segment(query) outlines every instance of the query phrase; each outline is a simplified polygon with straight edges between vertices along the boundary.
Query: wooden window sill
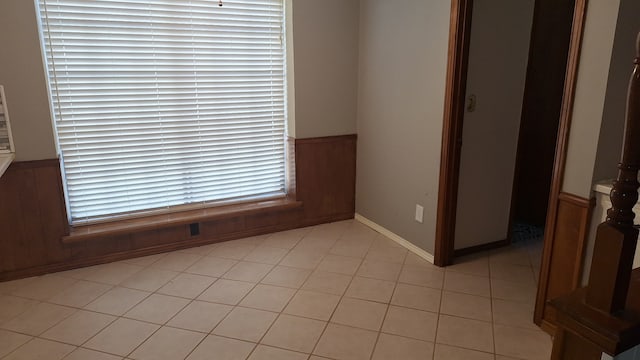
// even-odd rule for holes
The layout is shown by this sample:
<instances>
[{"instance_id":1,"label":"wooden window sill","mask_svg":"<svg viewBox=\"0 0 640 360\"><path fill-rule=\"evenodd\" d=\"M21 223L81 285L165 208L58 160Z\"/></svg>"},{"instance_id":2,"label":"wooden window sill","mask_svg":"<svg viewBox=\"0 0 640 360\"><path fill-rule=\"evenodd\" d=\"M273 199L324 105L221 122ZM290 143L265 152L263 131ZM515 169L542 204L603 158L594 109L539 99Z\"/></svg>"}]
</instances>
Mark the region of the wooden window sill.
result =
<instances>
[{"instance_id":1,"label":"wooden window sill","mask_svg":"<svg viewBox=\"0 0 640 360\"><path fill-rule=\"evenodd\" d=\"M302 202L287 198L273 200L254 202L178 212L169 214L155 215L133 219L90 225L72 227L69 235L62 237L62 243L69 244L82 242L97 238L109 236L120 235L138 231L144 231L175 226L185 225L205 221L209 221L253 214L266 211L283 210L298 208L302 206Z\"/></svg>"}]
</instances>

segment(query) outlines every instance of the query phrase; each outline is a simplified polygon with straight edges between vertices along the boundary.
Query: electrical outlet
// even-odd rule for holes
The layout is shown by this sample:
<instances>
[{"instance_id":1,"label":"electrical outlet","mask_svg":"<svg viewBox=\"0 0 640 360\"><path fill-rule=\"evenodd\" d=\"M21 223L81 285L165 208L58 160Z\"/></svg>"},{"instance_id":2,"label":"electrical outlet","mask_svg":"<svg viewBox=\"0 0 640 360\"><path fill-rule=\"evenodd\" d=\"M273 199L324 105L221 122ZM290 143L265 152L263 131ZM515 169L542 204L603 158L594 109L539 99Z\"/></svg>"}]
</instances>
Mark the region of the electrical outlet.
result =
<instances>
[{"instance_id":1,"label":"electrical outlet","mask_svg":"<svg viewBox=\"0 0 640 360\"><path fill-rule=\"evenodd\" d=\"M424 210L423 206L416 204L415 219L418 222L423 224Z\"/></svg>"},{"instance_id":2,"label":"electrical outlet","mask_svg":"<svg viewBox=\"0 0 640 360\"><path fill-rule=\"evenodd\" d=\"M199 223L193 223L189 225L190 235L191 236L198 236L200 233Z\"/></svg>"}]
</instances>

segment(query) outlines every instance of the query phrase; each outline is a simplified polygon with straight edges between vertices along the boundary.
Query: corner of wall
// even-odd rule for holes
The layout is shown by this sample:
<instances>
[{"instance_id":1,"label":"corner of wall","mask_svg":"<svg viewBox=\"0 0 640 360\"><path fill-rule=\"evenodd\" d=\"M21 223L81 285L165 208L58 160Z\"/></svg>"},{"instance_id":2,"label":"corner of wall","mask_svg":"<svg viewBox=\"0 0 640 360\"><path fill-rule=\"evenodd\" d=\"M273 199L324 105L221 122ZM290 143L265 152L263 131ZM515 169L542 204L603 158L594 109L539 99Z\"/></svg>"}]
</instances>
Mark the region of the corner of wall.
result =
<instances>
[{"instance_id":1,"label":"corner of wall","mask_svg":"<svg viewBox=\"0 0 640 360\"><path fill-rule=\"evenodd\" d=\"M640 29L640 19L637 15L640 11L640 2L633 0L621 0L616 27L606 91L602 123L600 129L593 178L595 182L602 180L615 178L617 174L617 163L619 162L622 148L626 111L626 105L628 85L632 70L632 63L635 56L635 46L637 34Z\"/></svg>"},{"instance_id":2,"label":"corner of wall","mask_svg":"<svg viewBox=\"0 0 640 360\"><path fill-rule=\"evenodd\" d=\"M446 76L451 2L411 0L397 2L363 0L360 4L357 115L358 149L356 199L357 212L404 238L425 251L433 251L435 244L435 229ZM424 222L420 223L414 221L416 203L424 207Z\"/></svg>"},{"instance_id":3,"label":"corner of wall","mask_svg":"<svg viewBox=\"0 0 640 360\"><path fill-rule=\"evenodd\" d=\"M287 136L294 138L296 137L296 122L295 112L296 108L295 103L295 68L294 33L293 19L294 13L293 0L285 0L285 21L286 57L285 61L286 65L286 97L285 97L287 104Z\"/></svg>"},{"instance_id":4,"label":"corner of wall","mask_svg":"<svg viewBox=\"0 0 640 360\"><path fill-rule=\"evenodd\" d=\"M4 85L7 98L7 105L12 118L12 128L16 151L16 161L24 161L48 159L52 159L57 157L45 72L41 50L36 8L34 0L3 0L0 13L0 32L3 36L2 52L0 50L0 84Z\"/></svg>"},{"instance_id":5,"label":"corner of wall","mask_svg":"<svg viewBox=\"0 0 640 360\"><path fill-rule=\"evenodd\" d=\"M591 196L597 149L603 115L617 21L620 4L620 0L591 0L587 10L576 87L574 103L562 191L587 198Z\"/></svg>"},{"instance_id":6,"label":"corner of wall","mask_svg":"<svg viewBox=\"0 0 640 360\"><path fill-rule=\"evenodd\" d=\"M327 0L321 1L293 0L293 34L295 65L295 134L297 138L309 138L327 136L347 135L356 133L357 93L359 0Z\"/></svg>"},{"instance_id":7,"label":"corner of wall","mask_svg":"<svg viewBox=\"0 0 640 360\"><path fill-rule=\"evenodd\" d=\"M396 234L380 225L368 219L360 214L356 213L355 216L355 220L367 226L377 232L385 236L405 248L412 253L422 258L428 262L434 265L434 255L418 247L409 241Z\"/></svg>"}]
</instances>

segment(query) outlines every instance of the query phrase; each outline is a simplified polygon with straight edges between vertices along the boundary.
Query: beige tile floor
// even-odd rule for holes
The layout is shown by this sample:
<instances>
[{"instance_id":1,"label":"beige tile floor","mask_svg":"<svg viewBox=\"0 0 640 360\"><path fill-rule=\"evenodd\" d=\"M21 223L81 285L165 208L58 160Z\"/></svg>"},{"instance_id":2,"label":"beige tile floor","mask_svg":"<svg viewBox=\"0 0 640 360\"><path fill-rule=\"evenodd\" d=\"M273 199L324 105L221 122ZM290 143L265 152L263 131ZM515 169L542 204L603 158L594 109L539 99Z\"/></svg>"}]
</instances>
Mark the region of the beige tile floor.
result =
<instances>
[{"instance_id":1,"label":"beige tile floor","mask_svg":"<svg viewBox=\"0 0 640 360\"><path fill-rule=\"evenodd\" d=\"M541 244L525 243L463 259L447 269L439 269L356 221L340 222L244 239L10 282L0 283L0 359L91 360L133 359L148 360L195 360L400 359L472 360L549 359L551 339L531 323Z\"/></svg>"}]
</instances>

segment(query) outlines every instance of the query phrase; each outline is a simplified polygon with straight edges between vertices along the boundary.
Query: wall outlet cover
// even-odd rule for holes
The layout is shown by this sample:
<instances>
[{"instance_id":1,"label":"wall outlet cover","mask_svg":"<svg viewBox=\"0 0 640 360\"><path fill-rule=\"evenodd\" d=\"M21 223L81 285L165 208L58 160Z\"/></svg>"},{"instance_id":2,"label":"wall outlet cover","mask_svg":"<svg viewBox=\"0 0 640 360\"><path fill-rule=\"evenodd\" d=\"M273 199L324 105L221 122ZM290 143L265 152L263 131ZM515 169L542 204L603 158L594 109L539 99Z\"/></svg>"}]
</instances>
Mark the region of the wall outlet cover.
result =
<instances>
[{"instance_id":1,"label":"wall outlet cover","mask_svg":"<svg viewBox=\"0 0 640 360\"><path fill-rule=\"evenodd\" d=\"M423 223L424 213L424 207L420 205L416 204L415 219L417 222L422 223Z\"/></svg>"}]
</instances>

